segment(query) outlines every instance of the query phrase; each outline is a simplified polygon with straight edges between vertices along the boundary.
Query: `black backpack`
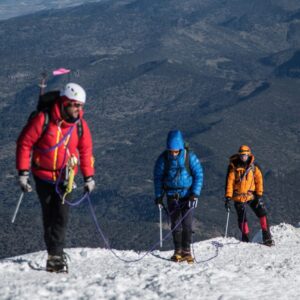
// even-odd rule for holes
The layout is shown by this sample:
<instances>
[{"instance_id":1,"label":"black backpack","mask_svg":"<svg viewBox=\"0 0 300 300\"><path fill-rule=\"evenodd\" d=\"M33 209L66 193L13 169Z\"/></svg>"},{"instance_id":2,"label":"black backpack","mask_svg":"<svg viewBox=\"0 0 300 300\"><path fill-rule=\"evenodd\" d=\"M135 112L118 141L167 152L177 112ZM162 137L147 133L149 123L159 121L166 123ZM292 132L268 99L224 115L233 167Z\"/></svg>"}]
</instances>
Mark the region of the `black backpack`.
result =
<instances>
[{"instance_id":1,"label":"black backpack","mask_svg":"<svg viewBox=\"0 0 300 300\"><path fill-rule=\"evenodd\" d=\"M35 117L38 113L43 112L44 114L44 122L41 137L43 136L47 129L50 121L50 112L52 107L57 100L60 96L60 91L54 90L56 91L50 91L44 94L39 96L38 104L37 105L36 110L31 113L28 119L28 121ZM78 137L80 138L83 134L83 128L81 120L77 123L77 127Z\"/></svg>"}]
</instances>

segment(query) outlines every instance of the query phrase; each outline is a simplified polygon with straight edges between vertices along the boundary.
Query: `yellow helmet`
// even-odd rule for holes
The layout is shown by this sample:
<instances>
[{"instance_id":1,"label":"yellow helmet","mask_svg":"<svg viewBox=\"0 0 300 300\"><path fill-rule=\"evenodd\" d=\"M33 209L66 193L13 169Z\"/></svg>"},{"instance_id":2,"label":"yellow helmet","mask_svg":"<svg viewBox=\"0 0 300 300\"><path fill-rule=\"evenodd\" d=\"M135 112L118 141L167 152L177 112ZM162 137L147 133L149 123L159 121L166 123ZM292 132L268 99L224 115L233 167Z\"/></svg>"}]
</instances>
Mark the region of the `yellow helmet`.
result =
<instances>
[{"instance_id":1,"label":"yellow helmet","mask_svg":"<svg viewBox=\"0 0 300 300\"><path fill-rule=\"evenodd\" d=\"M249 146L245 145L241 145L243 146L240 146L239 150L239 154L242 155L247 154L245 155L249 155L251 154L251 150Z\"/></svg>"}]
</instances>

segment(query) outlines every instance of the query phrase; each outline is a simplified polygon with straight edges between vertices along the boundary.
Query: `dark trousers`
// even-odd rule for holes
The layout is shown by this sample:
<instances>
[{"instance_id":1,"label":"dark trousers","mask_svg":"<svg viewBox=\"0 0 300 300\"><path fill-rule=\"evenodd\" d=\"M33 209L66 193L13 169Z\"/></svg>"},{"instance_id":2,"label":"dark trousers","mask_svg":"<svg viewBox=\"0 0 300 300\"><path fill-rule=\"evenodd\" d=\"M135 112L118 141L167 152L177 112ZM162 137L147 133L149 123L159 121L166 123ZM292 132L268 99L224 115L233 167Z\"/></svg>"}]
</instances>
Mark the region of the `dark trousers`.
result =
<instances>
[{"instance_id":1,"label":"dark trousers","mask_svg":"<svg viewBox=\"0 0 300 300\"><path fill-rule=\"evenodd\" d=\"M250 207L258 218L263 219L261 218L265 217L267 223L266 215L267 217L267 212L265 207L264 204L259 204L258 199L256 198L252 200L245 203L235 202L234 204L237 214L239 227L243 233L247 233L248 229L247 221L246 206L246 205L250 206Z\"/></svg>"},{"instance_id":2,"label":"dark trousers","mask_svg":"<svg viewBox=\"0 0 300 300\"><path fill-rule=\"evenodd\" d=\"M69 207L66 203L62 205L62 200L56 192L55 189L55 185L47 182L35 177L36 189L41 205L42 210L44 233L44 239L49 256L50 255L59 255L63 254L63 249L65 245L65 239L66 229L68 221L68 215ZM66 199L70 200L69 194Z\"/></svg>"},{"instance_id":3,"label":"dark trousers","mask_svg":"<svg viewBox=\"0 0 300 300\"><path fill-rule=\"evenodd\" d=\"M190 251L190 247L192 240L192 232L193 210L184 218L181 223L173 232L173 239L175 250L183 250ZM180 221L186 214L189 209L188 206L188 202L184 199L179 199L179 200L169 197L167 202L168 204L168 209L170 214L171 226L172 231Z\"/></svg>"}]
</instances>

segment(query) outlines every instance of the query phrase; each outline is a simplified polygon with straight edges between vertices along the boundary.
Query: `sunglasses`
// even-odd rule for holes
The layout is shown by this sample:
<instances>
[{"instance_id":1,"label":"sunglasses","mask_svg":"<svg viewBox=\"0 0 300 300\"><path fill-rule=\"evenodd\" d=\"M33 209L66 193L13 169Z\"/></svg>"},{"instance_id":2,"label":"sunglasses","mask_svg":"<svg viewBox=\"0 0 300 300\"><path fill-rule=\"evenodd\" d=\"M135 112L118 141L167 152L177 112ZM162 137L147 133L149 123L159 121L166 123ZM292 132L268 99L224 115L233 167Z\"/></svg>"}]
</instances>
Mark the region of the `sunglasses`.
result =
<instances>
[{"instance_id":1,"label":"sunglasses","mask_svg":"<svg viewBox=\"0 0 300 300\"><path fill-rule=\"evenodd\" d=\"M83 106L83 104L82 103L78 103L71 101L73 102L70 102L66 105L69 107L82 108Z\"/></svg>"}]
</instances>

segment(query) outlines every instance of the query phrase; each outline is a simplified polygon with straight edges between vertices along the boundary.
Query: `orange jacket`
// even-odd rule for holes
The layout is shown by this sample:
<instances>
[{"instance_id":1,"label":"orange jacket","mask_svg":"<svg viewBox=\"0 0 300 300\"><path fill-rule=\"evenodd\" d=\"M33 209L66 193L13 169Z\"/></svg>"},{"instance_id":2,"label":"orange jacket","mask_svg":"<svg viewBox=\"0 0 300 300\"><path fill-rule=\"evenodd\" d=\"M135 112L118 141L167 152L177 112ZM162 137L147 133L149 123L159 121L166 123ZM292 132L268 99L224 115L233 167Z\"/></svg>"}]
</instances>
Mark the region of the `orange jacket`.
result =
<instances>
[{"instance_id":1,"label":"orange jacket","mask_svg":"<svg viewBox=\"0 0 300 300\"><path fill-rule=\"evenodd\" d=\"M235 201L240 202L246 202L254 199L254 193L258 196L262 196L263 192L263 177L260 169L257 164L254 163L254 156L250 155L249 163L244 163L240 160L239 155L233 155L230 159L230 163L228 167L226 182L226 189L225 198L231 198Z\"/></svg>"}]
</instances>

